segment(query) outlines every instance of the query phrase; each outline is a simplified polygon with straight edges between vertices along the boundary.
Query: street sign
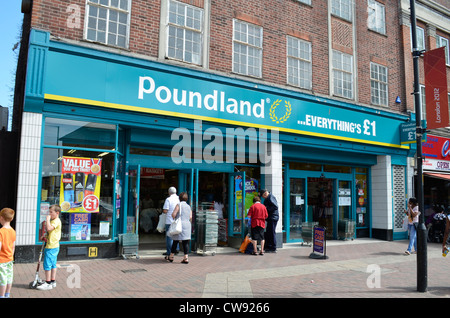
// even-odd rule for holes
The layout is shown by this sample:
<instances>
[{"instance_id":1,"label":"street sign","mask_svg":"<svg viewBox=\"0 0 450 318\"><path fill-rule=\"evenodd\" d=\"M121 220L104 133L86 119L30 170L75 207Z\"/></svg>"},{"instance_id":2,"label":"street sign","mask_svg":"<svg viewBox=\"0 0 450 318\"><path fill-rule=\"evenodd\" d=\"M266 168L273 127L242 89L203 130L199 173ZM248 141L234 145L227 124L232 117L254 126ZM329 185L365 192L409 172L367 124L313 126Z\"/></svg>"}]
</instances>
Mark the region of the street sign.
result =
<instances>
[{"instance_id":1,"label":"street sign","mask_svg":"<svg viewBox=\"0 0 450 318\"><path fill-rule=\"evenodd\" d=\"M406 122L408 123L402 123L400 126L401 145L410 144L414 144L416 141L416 123L414 122ZM426 121L422 119L422 127L426 129ZM426 142L426 133L424 133L422 137L422 142Z\"/></svg>"},{"instance_id":2,"label":"street sign","mask_svg":"<svg viewBox=\"0 0 450 318\"><path fill-rule=\"evenodd\" d=\"M410 144L416 142L416 123L414 122L409 122L407 123L402 123L400 127L401 140L401 144Z\"/></svg>"}]
</instances>

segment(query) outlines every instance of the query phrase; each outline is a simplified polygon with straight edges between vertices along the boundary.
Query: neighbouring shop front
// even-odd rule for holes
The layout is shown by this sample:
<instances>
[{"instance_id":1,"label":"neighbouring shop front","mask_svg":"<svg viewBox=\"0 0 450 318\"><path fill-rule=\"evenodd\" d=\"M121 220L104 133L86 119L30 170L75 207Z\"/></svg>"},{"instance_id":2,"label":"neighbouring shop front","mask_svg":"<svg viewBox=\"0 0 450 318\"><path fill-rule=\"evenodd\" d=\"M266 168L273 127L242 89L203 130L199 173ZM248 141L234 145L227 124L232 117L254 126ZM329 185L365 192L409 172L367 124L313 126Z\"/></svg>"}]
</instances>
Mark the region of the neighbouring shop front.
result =
<instances>
[{"instance_id":1,"label":"neighbouring shop front","mask_svg":"<svg viewBox=\"0 0 450 318\"><path fill-rule=\"evenodd\" d=\"M63 226L62 257L113 257L118 255L117 240L119 234L130 232L139 234L141 248L159 248L164 246L164 235L155 230L169 186L177 186L178 193L187 191L194 215L200 211L217 211L219 219L218 243L237 247L247 232L247 211L261 188L268 188L279 201L280 217L276 231L280 248L284 242L302 242L303 224L316 223L326 227L328 239L340 239L339 223L348 219L355 223L355 234L350 238L378 236L390 238L397 229L392 224L396 211L380 202L392 199L389 176L395 167L399 167L407 181L409 148L400 143L400 126L408 117L287 90L141 59L127 57L51 40L47 32L32 30L21 143L21 158L30 163L19 170L18 202L18 246L25 253L27 246L39 245L41 225L52 203L61 205ZM409 186L400 184L404 201ZM196 239L194 230L192 247Z\"/></svg>"},{"instance_id":2,"label":"neighbouring shop front","mask_svg":"<svg viewBox=\"0 0 450 318\"><path fill-rule=\"evenodd\" d=\"M450 206L450 160L449 156L450 152L450 139L445 137L427 134L426 139L422 144L423 154L424 159L423 164L424 188L424 198L425 218L427 223L430 223L434 213L436 213L440 208L448 213Z\"/></svg>"}]
</instances>

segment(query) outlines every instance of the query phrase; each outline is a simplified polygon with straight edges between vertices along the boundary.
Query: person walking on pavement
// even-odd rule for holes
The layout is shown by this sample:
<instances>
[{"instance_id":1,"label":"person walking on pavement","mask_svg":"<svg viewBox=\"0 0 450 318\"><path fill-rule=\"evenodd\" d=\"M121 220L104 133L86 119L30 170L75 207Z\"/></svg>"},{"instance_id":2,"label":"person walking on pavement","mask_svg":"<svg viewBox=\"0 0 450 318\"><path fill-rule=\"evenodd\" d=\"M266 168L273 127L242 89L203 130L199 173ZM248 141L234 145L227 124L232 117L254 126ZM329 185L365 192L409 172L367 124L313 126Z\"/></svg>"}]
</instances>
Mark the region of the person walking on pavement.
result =
<instances>
[{"instance_id":1,"label":"person walking on pavement","mask_svg":"<svg viewBox=\"0 0 450 318\"><path fill-rule=\"evenodd\" d=\"M175 208L180 202L179 198L176 193L177 191L175 187L170 187L168 190L169 197L165 200L165 202L163 206L163 213L166 213L166 222L165 226L166 238L166 246L165 259L168 260L172 248L173 240L168 234L168 231L170 226L173 221L173 219L172 214Z\"/></svg>"},{"instance_id":2,"label":"person walking on pavement","mask_svg":"<svg viewBox=\"0 0 450 318\"><path fill-rule=\"evenodd\" d=\"M417 251L417 232L416 227L418 223L418 219L420 213L418 209L418 202L416 198L410 198L408 202L408 209L404 211L408 217L409 242L408 248L405 252L405 254L409 255L412 253L416 253ZM413 246L414 247L414 251L412 251Z\"/></svg>"},{"instance_id":3,"label":"person walking on pavement","mask_svg":"<svg viewBox=\"0 0 450 318\"><path fill-rule=\"evenodd\" d=\"M274 195L271 194L266 188L260 191L261 198L264 198L264 206L266 207L268 214L266 221L267 223L265 235L266 252L271 252L276 253L277 244L276 239L276 234L275 232L278 220L279 220L278 205L277 201Z\"/></svg>"},{"instance_id":4,"label":"person walking on pavement","mask_svg":"<svg viewBox=\"0 0 450 318\"><path fill-rule=\"evenodd\" d=\"M251 237L254 250L251 255L257 255L257 242L260 241L261 247L260 255L264 255L264 251L265 239L264 235L265 221L268 217L268 213L266 208L261 202L260 198L256 195L253 199L253 204L250 208L247 215L251 220Z\"/></svg>"},{"instance_id":5,"label":"person walking on pavement","mask_svg":"<svg viewBox=\"0 0 450 318\"><path fill-rule=\"evenodd\" d=\"M186 192L182 192L179 197L180 203L174 209L172 215L173 220L174 219L180 216L182 224L182 233L172 236L173 242L170 255L169 254L168 261L173 262L178 242L181 242L183 247L184 257L181 263L188 264L189 262L188 258L189 248L189 243L191 239L191 232L192 212L191 208L187 202L188 198L188 194Z\"/></svg>"}]
</instances>

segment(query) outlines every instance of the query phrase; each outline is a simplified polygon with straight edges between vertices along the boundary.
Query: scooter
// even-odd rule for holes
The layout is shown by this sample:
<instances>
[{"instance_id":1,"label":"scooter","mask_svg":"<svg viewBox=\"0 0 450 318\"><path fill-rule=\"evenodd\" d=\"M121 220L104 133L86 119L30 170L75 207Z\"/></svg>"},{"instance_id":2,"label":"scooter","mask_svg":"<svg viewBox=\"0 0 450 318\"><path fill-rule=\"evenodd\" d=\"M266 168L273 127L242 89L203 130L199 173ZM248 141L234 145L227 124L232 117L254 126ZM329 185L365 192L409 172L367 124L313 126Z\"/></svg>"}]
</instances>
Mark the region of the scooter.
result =
<instances>
[{"instance_id":1,"label":"scooter","mask_svg":"<svg viewBox=\"0 0 450 318\"><path fill-rule=\"evenodd\" d=\"M32 289L36 289L36 288L44 283L45 283L45 281L41 279L40 280L39 273L40 265L44 251L46 244L46 239L44 239L43 242L39 255L37 266L36 274L35 275L35 279L31 282L29 283L29 287Z\"/></svg>"}]
</instances>

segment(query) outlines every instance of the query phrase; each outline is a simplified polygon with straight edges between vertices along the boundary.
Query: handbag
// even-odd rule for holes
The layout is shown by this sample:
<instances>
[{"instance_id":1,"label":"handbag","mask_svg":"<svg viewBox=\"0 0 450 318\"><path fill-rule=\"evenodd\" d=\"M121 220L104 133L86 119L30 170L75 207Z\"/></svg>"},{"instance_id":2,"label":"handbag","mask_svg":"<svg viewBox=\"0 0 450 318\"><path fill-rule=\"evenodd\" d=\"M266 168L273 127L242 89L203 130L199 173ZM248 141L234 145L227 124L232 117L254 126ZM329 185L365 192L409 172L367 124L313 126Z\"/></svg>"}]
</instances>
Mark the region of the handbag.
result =
<instances>
[{"instance_id":1,"label":"handbag","mask_svg":"<svg viewBox=\"0 0 450 318\"><path fill-rule=\"evenodd\" d=\"M172 236L180 234L182 231L182 230L181 211L180 209L178 217L175 219L174 220L171 224L168 231L168 236L172 237Z\"/></svg>"}]
</instances>

